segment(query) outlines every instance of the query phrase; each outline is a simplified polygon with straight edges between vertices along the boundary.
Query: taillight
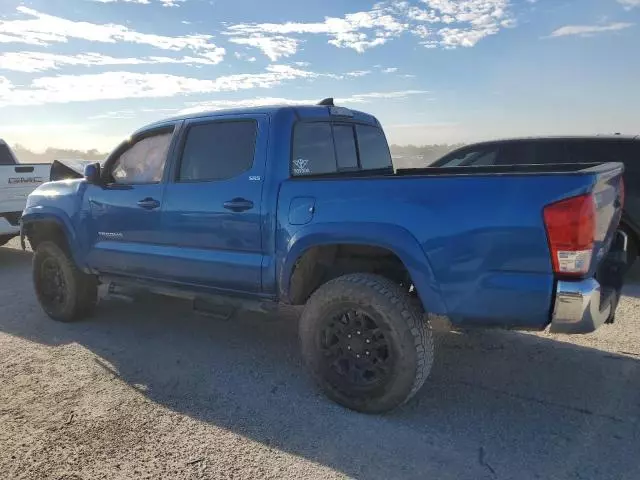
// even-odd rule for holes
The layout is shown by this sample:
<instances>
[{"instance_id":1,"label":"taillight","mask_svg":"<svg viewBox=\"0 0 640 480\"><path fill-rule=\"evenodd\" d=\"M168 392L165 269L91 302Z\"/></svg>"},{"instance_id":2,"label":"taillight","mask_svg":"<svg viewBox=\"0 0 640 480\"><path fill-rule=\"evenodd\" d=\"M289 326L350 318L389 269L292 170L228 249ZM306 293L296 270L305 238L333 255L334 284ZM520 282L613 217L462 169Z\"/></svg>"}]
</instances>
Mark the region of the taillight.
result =
<instances>
[{"instance_id":1,"label":"taillight","mask_svg":"<svg viewBox=\"0 0 640 480\"><path fill-rule=\"evenodd\" d=\"M619 195L620 201L620 208L622 208L624 207L625 197L625 183L623 178L621 178L620 181L620 191Z\"/></svg>"},{"instance_id":2,"label":"taillight","mask_svg":"<svg viewBox=\"0 0 640 480\"><path fill-rule=\"evenodd\" d=\"M550 248L554 273L560 276L580 276L585 274L589 269L593 252L596 223L596 210L593 195L587 194L560 201L544 207L544 220Z\"/></svg>"}]
</instances>

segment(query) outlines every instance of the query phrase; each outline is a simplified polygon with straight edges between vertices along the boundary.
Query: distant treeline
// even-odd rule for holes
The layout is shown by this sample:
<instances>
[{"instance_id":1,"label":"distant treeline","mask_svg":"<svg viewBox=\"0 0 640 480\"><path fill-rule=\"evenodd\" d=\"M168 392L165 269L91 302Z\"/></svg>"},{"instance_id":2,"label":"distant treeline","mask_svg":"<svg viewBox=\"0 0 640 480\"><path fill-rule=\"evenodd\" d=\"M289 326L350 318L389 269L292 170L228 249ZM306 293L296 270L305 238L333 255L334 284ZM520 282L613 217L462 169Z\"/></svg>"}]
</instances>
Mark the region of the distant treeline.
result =
<instances>
[{"instance_id":1,"label":"distant treeline","mask_svg":"<svg viewBox=\"0 0 640 480\"><path fill-rule=\"evenodd\" d=\"M103 160L108 153L100 152L96 149L92 149L87 151L68 149L48 148L43 152L40 153L34 152L21 145L18 144L12 147L14 153L20 163L50 163L54 160L59 159L75 159L98 160Z\"/></svg>"},{"instance_id":2,"label":"distant treeline","mask_svg":"<svg viewBox=\"0 0 640 480\"><path fill-rule=\"evenodd\" d=\"M464 145L463 143L458 144L438 144L418 146L412 145L407 145L403 146L394 144L390 146L391 151L396 167L406 168L427 166L447 153Z\"/></svg>"},{"instance_id":3,"label":"distant treeline","mask_svg":"<svg viewBox=\"0 0 640 480\"><path fill-rule=\"evenodd\" d=\"M391 145L391 151L394 158L394 164L399 167L418 167L425 166L430 164L450 151L463 145L464 144L434 144L421 146L409 145ZM102 160L107 156L107 152L101 152L96 149L86 150L88 151L69 149L48 148L43 152L38 154L19 144L12 147L14 152L20 163L49 163L56 159L73 159Z\"/></svg>"}]
</instances>

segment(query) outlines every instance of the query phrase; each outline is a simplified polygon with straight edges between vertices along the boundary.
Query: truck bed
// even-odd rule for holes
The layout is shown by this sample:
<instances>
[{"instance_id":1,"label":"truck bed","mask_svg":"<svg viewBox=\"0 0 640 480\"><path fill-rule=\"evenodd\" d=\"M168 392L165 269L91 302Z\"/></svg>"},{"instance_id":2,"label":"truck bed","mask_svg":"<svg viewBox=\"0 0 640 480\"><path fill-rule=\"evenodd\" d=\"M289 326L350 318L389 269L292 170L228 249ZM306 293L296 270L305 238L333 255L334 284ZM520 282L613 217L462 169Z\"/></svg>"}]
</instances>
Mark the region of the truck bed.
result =
<instances>
[{"instance_id":1,"label":"truck bed","mask_svg":"<svg viewBox=\"0 0 640 480\"><path fill-rule=\"evenodd\" d=\"M395 173L396 176L403 176L468 175L547 175L575 173L578 174L595 174L617 169L623 167L622 163L604 162L602 163L569 163L547 164L528 164L480 166L429 167L418 168L398 169Z\"/></svg>"},{"instance_id":2,"label":"truck bed","mask_svg":"<svg viewBox=\"0 0 640 480\"><path fill-rule=\"evenodd\" d=\"M286 243L315 231L336 231L338 224L344 231L345 244L370 232L371 241L383 247L394 243L394 231L399 238L409 232L426 256L429 269L417 268L410 272L420 294L430 291L429 284L437 285L438 295L422 298L426 308L435 313L448 314L454 323L472 325L497 325L527 329L542 329L549 323L555 281L543 217L544 207L564 199L593 192L599 199L599 218L594 257L600 259L606 253L620 210L614 201L623 169L620 163L594 163L590 164L561 164L401 169L396 172L341 173L336 175L295 178L284 182L280 193L278 218L293 219L295 224L287 226ZM313 222L303 215L306 210L293 208L302 205L313 205ZM421 265L417 252L407 263ZM588 276L596 274L598 259L593 264Z\"/></svg>"},{"instance_id":3,"label":"truck bed","mask_svg":"<svg viewBox=\"0 0 640 480\"><path fill-rule=\"evenodd\" d=\"M314 179L379 178L415 177L454 176L489 176L558 175L576 174L580 175L593 174L601 174L608 171L615 172L624 167L622 163L610 162L600 163L542 164L532 164L476 166L437 167L403 168L394 171L390 169L351 171L341 171L336 173L313 175L308 175L292 178L303 180Z\"/></svg>"}]
</instances>

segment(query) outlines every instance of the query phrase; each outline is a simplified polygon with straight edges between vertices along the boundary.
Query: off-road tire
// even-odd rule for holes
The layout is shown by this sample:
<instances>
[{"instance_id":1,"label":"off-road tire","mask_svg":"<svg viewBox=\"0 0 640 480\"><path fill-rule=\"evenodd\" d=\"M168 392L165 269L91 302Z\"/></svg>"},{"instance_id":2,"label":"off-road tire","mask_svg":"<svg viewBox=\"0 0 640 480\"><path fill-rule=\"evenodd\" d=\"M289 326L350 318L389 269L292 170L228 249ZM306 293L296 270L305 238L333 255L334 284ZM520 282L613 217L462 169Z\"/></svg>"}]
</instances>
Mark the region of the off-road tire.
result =
<instances>
[{"instance_id":1,"label":"off-road tire","mask_svg":"<svg viewBox=\"0 0 640 480\"><path fill-rule=\"evenodd\" d=\"M422 310L400 286L383 277L371 274L357 273L336 278L319 287L308 300L300 320L299 333L302 355L316 382L329 398L350 409L366 413L381 413L402 405L414 396L422 386L431 371L434 355L434 343L430 323ZM382 382L369 389L360 388L351 381L334 381L336 377L323 354L323 327L329 319L339 317L341 312L351 309L359 310L372 319L383 334L394 359L389 374L382 378Z\"/></svg>"},{"instance_id":2,"label":"off-road tire","mask_svg":"<svg viewBox=\"0 0 640 480\"><path fill-rule=\"evenodd\" d=\"M96 277L85 273L78 269L67 252L55 243L50 241L43 241L37 246L33 259L32 275L35 291L41 307L48 316L54 320L62 322L71 322L80 320L92 314L97 302L97 289L98 283ZM63 292L63 300L53 302L45 289L45 281L43 271L44 263L48 266L57 266L64 285L60 288Z\"/></svg>"}]
</instances>

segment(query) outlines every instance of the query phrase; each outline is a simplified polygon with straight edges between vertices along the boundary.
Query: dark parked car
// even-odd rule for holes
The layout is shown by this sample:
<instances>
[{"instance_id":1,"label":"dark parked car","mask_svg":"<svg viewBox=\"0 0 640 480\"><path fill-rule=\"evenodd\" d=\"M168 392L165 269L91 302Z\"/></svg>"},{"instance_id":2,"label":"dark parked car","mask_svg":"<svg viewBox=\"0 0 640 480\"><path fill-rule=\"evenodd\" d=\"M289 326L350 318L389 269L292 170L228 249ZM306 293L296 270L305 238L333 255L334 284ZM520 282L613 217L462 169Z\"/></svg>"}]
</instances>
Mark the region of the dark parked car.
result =
<instances>
[{"instance_id":1,"label":"dark parked car","mask_svg":"<svg viewBox=\"0 0 640 480\"><path fill-rule=\"evenodd\" d=\"M483 142L456 149L433 163L431 167L458 166L473 166L531 164L613 162L622 162L625 166L624 180L625 184L625 201L623 215L620 226L627 233L629 241L627 257L630 265L637 259L640 243L640 135L635 137L614 135L614 136L568 137L546 137L513 139Z\"/></svg>"}]
</instances>

